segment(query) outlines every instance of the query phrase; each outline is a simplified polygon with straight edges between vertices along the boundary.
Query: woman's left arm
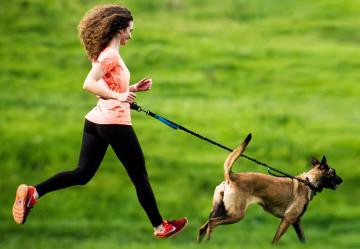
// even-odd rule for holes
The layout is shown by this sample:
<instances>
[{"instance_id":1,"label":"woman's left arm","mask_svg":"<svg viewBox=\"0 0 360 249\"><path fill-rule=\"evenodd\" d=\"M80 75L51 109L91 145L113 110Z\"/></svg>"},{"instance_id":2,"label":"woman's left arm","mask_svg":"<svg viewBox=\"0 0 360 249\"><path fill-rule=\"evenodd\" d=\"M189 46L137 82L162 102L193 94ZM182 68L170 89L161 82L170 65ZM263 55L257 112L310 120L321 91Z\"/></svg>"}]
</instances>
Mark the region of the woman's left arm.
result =
<instances>
[{"instance_id":1,"label":"woman's left arm","mask_svg":"<svg viewBox=\"0 0 360 249\"><path fill-rule=\"evenodd\" d=\"M135 84L134 84L129 87L129 91L131 92L146 91L151 89L152 83L152 79L145 78L139 81Z\"/></svg>"}]
</instances>

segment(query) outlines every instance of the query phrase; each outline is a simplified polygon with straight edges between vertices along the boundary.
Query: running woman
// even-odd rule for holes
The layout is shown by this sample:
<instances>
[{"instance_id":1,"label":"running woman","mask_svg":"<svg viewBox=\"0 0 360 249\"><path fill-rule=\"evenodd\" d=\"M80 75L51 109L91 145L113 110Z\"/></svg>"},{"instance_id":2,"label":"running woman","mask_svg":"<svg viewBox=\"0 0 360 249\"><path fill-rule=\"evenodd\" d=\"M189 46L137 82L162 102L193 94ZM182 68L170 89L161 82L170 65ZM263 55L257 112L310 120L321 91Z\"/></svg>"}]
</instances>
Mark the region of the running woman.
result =
<instances>
[{"instance_id":1,"label":"running woman","mask_svg":"<svg viewBox=\"0 0 360 249\"><path fill-rule=\"evenodd\" d=\"M82 143L78 165L74 170L59 173L39 184L32 186L22 184L18 186L12 212L15 223L24 224L29 213L40 197L50 192L76 185L84 185L89 182L99 167L107 149L108 145L110 145L125 168L135 187L138 199L154 228L154 237L165 238L175 235L184 229L187 224L187 218L182 218L170 221L163 219L159 211L147 174L143 153L135 133L132 127L130 112L130 104L134 102L136 97L135 92L151 90L152 80L145 78L133 85L129 86L130 73L119 53L119 49L130 40L134 25L131 12L126 8L119 5L103 5L94 7L83 17L79 24L80 39L85 48L88 58L92 63L92 67L85 80L83 88L98 97L97 105L86 115L83 133Z\"/></svg>"}]
</instances>

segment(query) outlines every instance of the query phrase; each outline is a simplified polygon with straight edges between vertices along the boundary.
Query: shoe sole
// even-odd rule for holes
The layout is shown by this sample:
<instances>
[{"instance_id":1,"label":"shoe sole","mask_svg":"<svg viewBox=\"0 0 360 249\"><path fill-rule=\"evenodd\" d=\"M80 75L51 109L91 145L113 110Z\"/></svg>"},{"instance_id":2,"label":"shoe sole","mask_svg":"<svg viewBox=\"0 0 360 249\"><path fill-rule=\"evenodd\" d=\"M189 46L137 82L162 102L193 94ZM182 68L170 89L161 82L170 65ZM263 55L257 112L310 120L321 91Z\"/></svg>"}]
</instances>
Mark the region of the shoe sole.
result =
<instances>
[{"instance_id":1,"label":"shoe sole","mask_svg":"<svg viewBox=\"0 0 360 249\"><path fill-rule=\"evenodd\" d=\"M16 198L13 207L12 212L14 220L17 224L24 224L25 222L25 208L28 190L28 186L24 184L19 185L16 192Z\"/></svg>"}]
</instances>

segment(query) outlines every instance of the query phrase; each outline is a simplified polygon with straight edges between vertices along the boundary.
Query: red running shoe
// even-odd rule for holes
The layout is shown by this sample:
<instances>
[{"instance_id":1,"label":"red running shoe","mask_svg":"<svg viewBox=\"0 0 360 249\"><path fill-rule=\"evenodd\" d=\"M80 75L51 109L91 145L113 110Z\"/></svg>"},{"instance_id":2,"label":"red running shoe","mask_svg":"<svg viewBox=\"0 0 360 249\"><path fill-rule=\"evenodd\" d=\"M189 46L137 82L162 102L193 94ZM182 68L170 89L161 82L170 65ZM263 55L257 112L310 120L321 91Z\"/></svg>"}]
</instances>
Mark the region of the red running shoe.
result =
<instances>
[{"instance_id":1,"label":"red running shoe","mask_svg":"<svg viewBox=\"0 0 360 249\"><path fill-rule=\"evenodd\" d=\"M156 231L154 232L154 236L160 238L166 238L171 237L176 235L183 230L186 226L188 222L187 218L186 217L171 221L164 220L162 226L163 224L163 229L160 231Z\"/></svg>"},{"instance_id":2,"label":"red running shoe","mask_svg":"<svg viewBox=\"0 0 360 249\"><path fill-rule=\"evenodd\" d=\"M24 184L22 184L18 186L16 194L16 198L13 207L12 211L13 217L16 223L20 224L24 224L27 216L32 207L36 204L37 201L35 196L36 188L32 186L28 186Z\"/></svg>"}]
</instances>

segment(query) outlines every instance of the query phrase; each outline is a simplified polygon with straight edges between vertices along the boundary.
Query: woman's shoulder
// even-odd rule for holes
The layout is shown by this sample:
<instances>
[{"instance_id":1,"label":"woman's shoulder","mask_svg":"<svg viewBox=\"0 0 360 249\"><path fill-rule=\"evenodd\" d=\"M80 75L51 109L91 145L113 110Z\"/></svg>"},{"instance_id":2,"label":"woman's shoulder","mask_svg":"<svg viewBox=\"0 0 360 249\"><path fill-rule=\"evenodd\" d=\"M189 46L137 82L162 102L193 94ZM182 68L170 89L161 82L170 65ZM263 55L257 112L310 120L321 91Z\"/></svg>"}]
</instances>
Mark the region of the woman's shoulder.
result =
<instances>
[{"instance_id":1,"label":"woman's shoulder","mask_svg":"<svg viewBox=\"0 0 360 249\"><path fill-rule=\"evenodd\" d=\"M119 52L115 49L111 47L106 47L99 55L98 60L109 59L118 59L120 55L119 56Z\"/></svg>"}]
</instances>

